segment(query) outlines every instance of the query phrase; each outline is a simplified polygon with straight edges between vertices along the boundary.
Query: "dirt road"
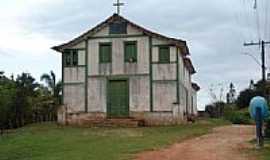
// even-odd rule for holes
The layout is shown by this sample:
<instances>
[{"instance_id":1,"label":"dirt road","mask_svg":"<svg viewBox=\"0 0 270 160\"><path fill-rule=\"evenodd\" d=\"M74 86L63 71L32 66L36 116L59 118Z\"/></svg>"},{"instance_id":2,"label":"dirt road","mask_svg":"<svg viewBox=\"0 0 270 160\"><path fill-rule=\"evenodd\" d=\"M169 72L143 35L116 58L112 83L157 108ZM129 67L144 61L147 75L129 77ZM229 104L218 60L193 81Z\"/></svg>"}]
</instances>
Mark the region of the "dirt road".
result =
<instances>
[{"instance_id":1,"label":"dirt road","mask_svg":"<svg viewBox=\"0 0 270 160\"><path fill-rule=\"evenodd\" d=\"M253 147L248 141L252 140L255 134L254 131L254 127L250 126L244 126L234 125L230 126L215 128L212 133L196 138L185 141L181 143L175 144L166 149L161 150L157 151L152 151L146 152L139 154L136 160L255 160L255 158L248 154L247 149Z\"/></svg>"}]
</instances>

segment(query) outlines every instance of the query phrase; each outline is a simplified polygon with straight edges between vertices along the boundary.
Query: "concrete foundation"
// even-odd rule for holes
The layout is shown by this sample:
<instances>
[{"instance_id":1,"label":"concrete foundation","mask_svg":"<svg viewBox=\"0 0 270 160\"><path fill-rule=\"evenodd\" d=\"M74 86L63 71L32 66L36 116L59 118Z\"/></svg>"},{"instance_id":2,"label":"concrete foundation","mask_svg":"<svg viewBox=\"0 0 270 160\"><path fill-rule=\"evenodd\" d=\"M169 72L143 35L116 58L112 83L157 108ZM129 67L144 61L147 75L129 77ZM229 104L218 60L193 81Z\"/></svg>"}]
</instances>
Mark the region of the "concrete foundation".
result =
<instances>
[{"instance_id":1,"label":"concrete foundation","mask_svg":"<svg viewBox=\"0 0 270 160\"><path fill-rule=\"evenodd\" d=\"M94 112L88 113L82 112L72 113L68 113L66 108L64 106L59 109L58 114L58 122L60 125L64 125L79 126L84 127L99 126L107 120L107 116L105 112ZM129 123L128 119L131 119L143 121L144 125L147 126L155 126L174 125L181 124L185 122L184 118L179 118L179 116L175 116L172 112L130 112L130 117L123 119L128 121L126 122ZM121 123L123 122L122 120Z\"/></svg>"}]
</instances>

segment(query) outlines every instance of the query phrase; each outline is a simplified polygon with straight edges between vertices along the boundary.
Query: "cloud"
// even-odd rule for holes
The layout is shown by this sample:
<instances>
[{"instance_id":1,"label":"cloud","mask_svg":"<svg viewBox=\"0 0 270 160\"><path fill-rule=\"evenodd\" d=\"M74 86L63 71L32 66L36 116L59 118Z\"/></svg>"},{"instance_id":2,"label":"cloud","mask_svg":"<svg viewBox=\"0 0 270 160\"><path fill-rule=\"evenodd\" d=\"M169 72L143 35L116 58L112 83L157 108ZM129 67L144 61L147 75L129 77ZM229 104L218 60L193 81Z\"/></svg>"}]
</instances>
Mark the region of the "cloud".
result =
<instances>
[{"instance_id":1,"label":"cloud","mask_svg":"<svg viewBox=\"0 0 270 160\"><path fill-rule=\"evenodd\" d=\"M172 0L168 1L160 0L123 0L125 5L122 10L122 15L138 24L157 32L173 37L180 38L187 41L190 49L193 62L198 72L194 77L194 81L198 82L203 89L199 92L199 106L202 108L211 101L208 91L211 84L216 85L220 83L226 89L230 82L234 82L238 90L245 88L248 84L250 79L258 80L260 77L260 67L249 57L242 54L248 52L256 57L260 60L260 55L257 47L243 47L243 42L250 40L257 40L257 32L255 20L255 13L251 6L253 2L229 0L206 0L202 1L194 0ZM60 55L49 49L51 46L65 42L75 37L99 23L112 14L116 10L112 5L114 1L108 0L93 1L85 0L9 0L0 5L0 24L1 28L0 33L1 37L0 42L0 59L1 67L11 73L19 73L23 71L33 72L34 75L38 77L42 72L47 72L52 69L57 71L58 76L61 74L60 63ZM262 24L263 24L264 16L263 12L260 12ZM264 4L269 3L268 0L262 0ZM270 34L263 37L270 39ZM258 5L263 9L263 6ZM261 25L263 30L264 25Z\"/></svg>"}]
</instances>

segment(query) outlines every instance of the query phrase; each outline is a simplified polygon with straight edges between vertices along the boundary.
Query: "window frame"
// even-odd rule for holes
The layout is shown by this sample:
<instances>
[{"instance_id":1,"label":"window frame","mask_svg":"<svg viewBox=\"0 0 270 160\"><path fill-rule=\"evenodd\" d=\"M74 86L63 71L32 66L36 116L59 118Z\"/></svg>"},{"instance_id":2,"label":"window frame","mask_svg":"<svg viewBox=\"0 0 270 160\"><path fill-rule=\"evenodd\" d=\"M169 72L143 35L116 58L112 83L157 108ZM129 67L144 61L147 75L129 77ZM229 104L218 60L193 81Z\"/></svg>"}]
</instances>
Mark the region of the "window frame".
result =
<instances>
[{"instance_id":1,"label":"window frame","mask_svg":"<svg viewBox=\"0 0 270 160\"><path fill-rule=\"evenodd\" d=\"M73 50L71 51L72 55L72 66L78 66L79 64L79 57L78 59L79 55L78 50Z\"/></svg>"},{"instance_id":2,"label":"window frame","mask_svg":"<svg viewBox=\"0 0 270 160\"><path fill-rule=\"evenodd\" d=\"M127 26L128 26L127 22L121 21L115 21L117 22L113 22L109 24L109 34L112 35L127 34ZM117 30L114 28L119 27Z\"/></svg>"},{"instance_id":3,"label":"window frame","mask_svg":"<svg viewBox=\"0 0 270 160\"><path fill-rule=\"evenodd\" d=\"M64 56L64 61L63 59L64 63L64 67L75 67L79 65L79 54L77 49L67 49L63 52ZM69 64L66 63L69 61Z\"/></svg>"},{"instance_id":4,"label":"window frame","mask_svg":"<svg viewBox=\"0 0 270 160\"><path fill-rule=\"evenodd\" d=\"M158 58L158 62L161 63L166 64L170 63L170 46L165 45L163 46L159 46ZM162 59L161 58L161 53L162 55L161 50L164 49L168 49L168 55L166 56L168 56L166 60Z\"/></svg>"},{"instance_id":5,"label":"window frame","mask_svg":"<svg viewBox=\"0 0 270 160\"><path fill-rule=\"evenodd\" d=\"M101 64L112 63L112 42L100 42L99 45L99 63ZM108 61L104 61L102 57L103 57L102 54L104 54L100 52L102 52L101 49L102 46L110 46L109 52L110 50L109 56L109 60Z\"/></svg>"},{"instance_id":6,"label":"window frame","mask_svg":"<svg viewBox=\"0 0 270 160\"><path fill-rule=\"evenodd\" d=\"M125 41L124 44L124 62L127 63L137 63L138 59L138 48L137 41ZM130 54L130 52L129 54L126 47L129 45L134 45L135 47L135 53ZM131 57L132 59L134 60L130 61Z\"/></svg>"}]
</instances>

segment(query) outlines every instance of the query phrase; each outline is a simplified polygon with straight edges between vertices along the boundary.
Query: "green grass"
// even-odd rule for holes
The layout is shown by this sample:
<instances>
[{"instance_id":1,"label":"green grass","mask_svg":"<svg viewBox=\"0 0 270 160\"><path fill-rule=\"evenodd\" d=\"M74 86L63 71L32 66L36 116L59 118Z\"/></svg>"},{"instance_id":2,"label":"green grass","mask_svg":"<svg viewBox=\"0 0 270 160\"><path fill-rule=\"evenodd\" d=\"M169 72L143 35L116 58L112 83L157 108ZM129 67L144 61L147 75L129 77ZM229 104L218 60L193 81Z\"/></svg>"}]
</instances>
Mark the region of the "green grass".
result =
<instances>
[{"instance_id":1,"label":"green grass","mask_svg":"<svg viewBox=\"0 0 270 160\"><path fill-rule=\"evenodd\" d=\"M7 136L0 137L0 160L66 160L64 159L73 160L109 160L128 159L136 153L141 151L157 149L184 139L208 133L214 126L224 125L224 121L220 120L208 120L194 124L166 127L133 128L85 128L61 127L54 124L34 124L17 130L13 133Z\"/></svg>"},{"instance_id":2,"label":"green grass","mask_svg":"<svg viewBox=\"0 0 270 160\"><path fill-rule=\"evenodd\" d=\"M265 139L264 143L264 147L261 149L256 149L255 146L257 142L256 143L256 139L254 139L249 142L253 145L254 145L254 148L247 150L247 153L251 153L250 154L255 156L259 159L257 160L270 160L270 139Z\"/></svg>"},{"instance_id":3,"label":"green grass","mask_svg":"<svg viewBox=\"0 0 270 160\"><path fill-rule=\"evenodd\" d=\"M270 139L266 140L265 141L265 147L263 149L258 152L258 154L261 160L270 160Z\"/></svg>"}]
</instances>

